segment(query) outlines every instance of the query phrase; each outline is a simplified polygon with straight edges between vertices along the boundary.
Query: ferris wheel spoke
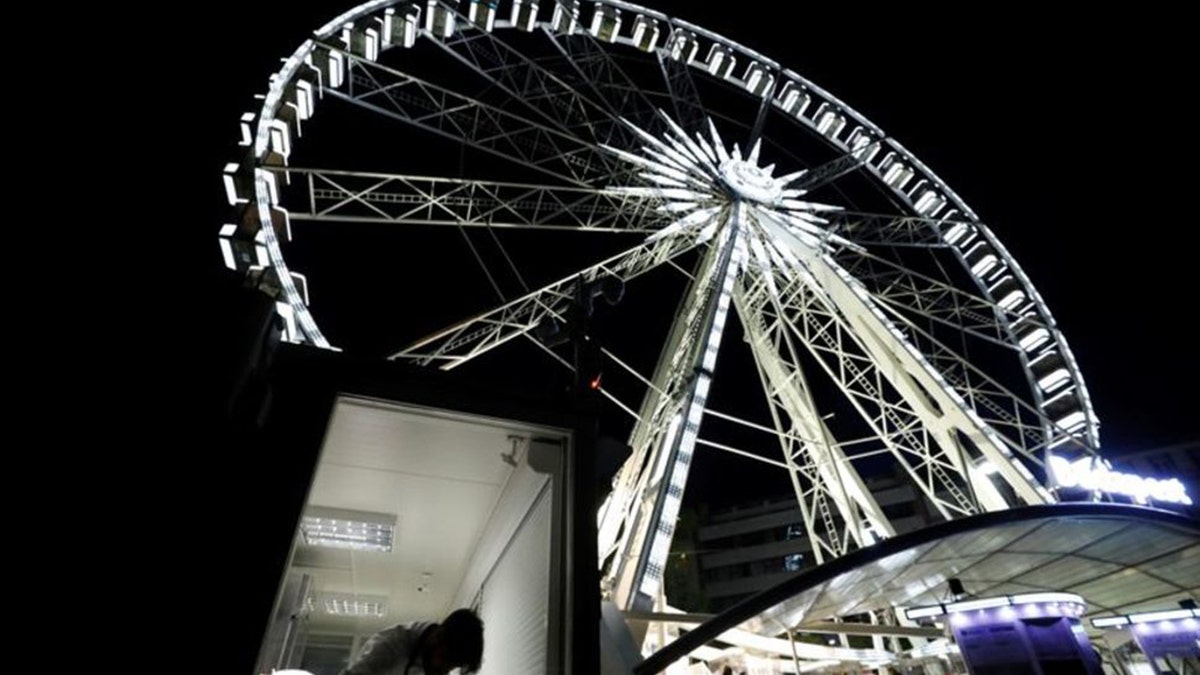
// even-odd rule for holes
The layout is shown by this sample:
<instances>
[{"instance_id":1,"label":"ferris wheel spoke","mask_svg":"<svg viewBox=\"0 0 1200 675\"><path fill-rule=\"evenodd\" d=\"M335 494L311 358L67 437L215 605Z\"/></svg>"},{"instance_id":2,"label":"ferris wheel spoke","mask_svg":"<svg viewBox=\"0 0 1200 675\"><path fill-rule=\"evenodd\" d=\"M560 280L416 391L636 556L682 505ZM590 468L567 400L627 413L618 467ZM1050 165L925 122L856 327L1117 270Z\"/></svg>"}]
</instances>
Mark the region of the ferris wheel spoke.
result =
<instances>
[{"instance_id":1,"label":"ferris wheel spoke","mask_svg":"<svg viewBox=\"0 0 1200 675\"><path fill-rule=\"evenodd\" d=\"M752 147L761 141L768 116L773 107L778 83L777 70L775 66L760 63L757 76L759 84L751 89L759 99L754 122L749 135L746 140L747 147Z\"/></svg>"},{"instance_id":2,"label":"ferris wheel spoke","mask_svg":"<svg viewBox=\"0 0 1200 675\"><path fill-rule=\"evenodd\" d=\"M662 201L656 198L622 191L379 173L292 167L281 168L277 171L303 176L305 198L302 204L294 203L289 217L295 220L377 222L385 223L602 232L653 233L671 224L675 220L661 210Z\"/></svg>"},{"instance_id":3,"label":"ferris wheel spoke","mask_svg":"<svg viewBox=\"0 0 1200 675\"><path fill-rule=\"evenodd\" d=\"M660 591L669 548L706 406L708 393L738 271L747 254L742 235L745 205L735 204L719 215L722 234L707 252L694 282L688 288L655 370L653 385L647 391L630 441L633 451L620 471L599 525L600 551L615 550L615 556L602 581L621 608L646 611Z\"/></svg>"},{"instance_id":4,"label":"ferris wheel spoke","mask_svg":"<svg viewBox=\"0 0 1200 675\"><path fill-rule=\"evenodd\" d=\"M810 290L814 300L804 303L810 316L823 312L834 321L816 324L825 327L819 342L804 340L814 354L864 355L870 366L855 369L864 374L874 370L875 376L852 379L841 378L844 393L853 394L869 393L876 396L885 391L881 383L885 379L894 399L884 396L876 407L887 415L898 415L899 428L907 428L912 435L915 424L927 457L946 468L953 467L958 477L946 484L952 488L954 481L969 487L974 494L970 499L989 511L1008 507L1011 502L1037 504L1052 499L1020 462L1015 461L1011 442L985 423L977 412L883 311L871 300L868 292L829 257L824 257L810 269L818 290ZM996 476L1014 496L1006 498L981 468L986 463L997 470ZM963 503L959 495L954 495L955 501Z\"/></svg>"},{"instance_id":5,"label":"ferris wheel spoke","mask_svg":"<svg viewBox=\"0 0 1200 675\"><path fill-rule=\"evenodd\" d=\"M566 322L568 310L576 295L577 285L595 282L608 277L628 281L694 249L699 245L690 231L679 234L654 238L570 276L540 288L517 299L431 335L392 355L390 359L407 361L422 365L434 365L447 370L461 365L513 339L529 333L548 321Z\"/></svg>"},{"instance_id":6,"label":"ferris wheel spoke","mask_svg":"<svg viewBox=\"0 0 1200 675\"><path fill-rule=\"evenodd\" d=\"M1042 464L1040 453L1070 441L1087 452L1093 452L1078 430L1061 422L1080 408L1079 404L1060 411L1061 404L1075 393L1074 388L1064 374L1061 385L1049 389L1054 397L1035 403L1014 393L969 359L914 323L908 316L885 304L879 304L910 344L914 346L949 385L954 388L976 415L988 426L1002 432L1008 446L1031 462Z\"/></svg>"},{"instance_id":7,"label":"ferris wheel spoke","mask_svg":"<svg viewBox=\"0 0 1200 675\"><path fill-rule=\"evenodd\" d=\"M834 159L809 170L804 177L796 182L793 187L800 190L812 191L833 183L839 179L864 167L872 153L883 145L884 139L880 138L868 142L851 152L847 152Z\"/></svg>"},{"instance_id":8,"label":"ferris wheel spoke","mask_svg":"<svg viewBox=\"0 0 1200 675\"><path fill-rule=\"evenodd\" d=\"M747 296L747 288L766 288L755 283L750 272L733 297L770 406L770 411L806 530L818 563L895 534L895 530L853 467L819 414L800 363L794 335L777 319L769 321L767 316L753 309L755 302L772 304L775 316L783 315L778 298L769 292L760 294L757 298Z\"/></svg>"},{"instance_id":9,"label":"ferris wheel spoke","mask_svg":"<svg viewBox=\"0 0 1200 675\"><path fill-rule=\"evenodd\" d=\"M564 34L544 25L543 31L560 52L574 75L572 85L578 88L590 89L609 111L609 119L625 119L654 134L663 133L662 119L657 113L657 109L646 96L642 87L633 81L617 62L612 53L587 31ZM630 142L636 140L619 124L607 130L614 138Z\"/></svg>"},{"instance_id":10,"label":"ferris wheel spoke","mask_svg":"<svg viewBox=\"0 0 1200 675\"><path fill-rule=\"evenodd\" d=\"M857 244L864 246L914 247L919 248L944 248L948 246L942 238L939 230L943 227L950 227L954 222L942 219L902 215L890 215L859 212L846 210L829 214L827 217L830 222L829 228L831 232Z\"/></svg>"},{"instance_id":11,"label":"ferris wheel spoke","mask_svg":"<svg viewBox=\"0 0 1200 675\"><path fill-rule=\"evenodd\" d=\"M603 152L592 144L584 142L550 125L531 120L375 62L340 51L351 64L346 90L326 89L327 94L356 106L468 145L538 171L566 183L586 187Z\"/></svg>"},{"instance_id":12,"label":"ferris wheel spoke","mask_svg":"<svg viewBox=\"0 0 1200 675\"><path fill-rule=\"evenodd\" d=\"M853 252L838 257L844 268L864 285L876 301L951 328L958 332L986 341L1002 349L1016 352L1020 348L1008 340L1007 325L1022 317L1019 313L999 307L993 301L966 291L945 280L937 279L913 270L899 263L868 252Z\"/></svg>"},{"instance_id":13,"label":"ferris wheel spoke","mask_svg":"<svg viewBox=\"0 0 1200 675\"><path fill-rule=\"evenodd\" d=\"M682 44L677 52L675 46L680 38L673 37L669 54L658 54L658 61L663 80L671 100L673 110L680 125L692 134L704 130L708 115L688 65L681 59L685 58ZM681 30L674 35L683 35Z\"/></svg>"},{"instance_id":14,"label":"ferris wheel spoke","mask_svg":"<svg viewBox=\"0 0 1200 675\"><path fill-rule=\"evenodd\" d=\"M939 513L947 519L977 513L980 509L964 476L965 470L957 453L950 453L932 437L920 411L909 405L901 393L896 391L866 348L859 344L859 338L836 311L827 306L815 291L806 284L776 279L768 283L769 275L762 275L745 293L747 314L758 315L767 326L776 323L792 333L795 340L805 347L825 372L843 392L879 441L888 450ZM779 297L778 309L766 300L777 292ZM786 283L777 291L771 291L771 285L779 288L781 281Z\"/></svg>"},{"instance_id":15,"label":"ferris wheel spoke","mask_svg":"<svg viewBox=\"0 0 1200 675\"><path fill-rule=\"evenodd\" d=\"M1087 392L1072 373L1071 364L1055 347L1042 348L1058 330L1043 322L1041 313L1001 275L988 291L994 297L985 298L873 254L859 254L841 257L847 271L862 283L878 306L894 317L894 321L906 338L918 339L929 345L924 353L990 424L1009 431L1018 451L1039 464L1038 451L1070 444L1072 452L1094 453ZM1029 359L1032 393L1023 398L995 382L978 367L969 347L986 344L1010 353L1010 360ZM946 340L933 337L951 328L957 348L947 346ZM995 355L979 363L995 362Z\"/></svg>"},{"instance_id":16,"label":"ferris wheel spoke","mask_svg":"<svg viewBox=\"0 0 1200 675\"><path fill-rule=\"evenodd\" d=\"M603 104L585 94L586 88L564 80L566 73L555 72L517 50L496 34L486 31L463 31L436 42L441 48L507 95L508 101L514 102L585 144L613 144L616 135L625 135L620 117ZM592 159L591 171L596 182L610 182L623 176L624 166L604 153L597 153Z\"/></svg>"}]
</instances>

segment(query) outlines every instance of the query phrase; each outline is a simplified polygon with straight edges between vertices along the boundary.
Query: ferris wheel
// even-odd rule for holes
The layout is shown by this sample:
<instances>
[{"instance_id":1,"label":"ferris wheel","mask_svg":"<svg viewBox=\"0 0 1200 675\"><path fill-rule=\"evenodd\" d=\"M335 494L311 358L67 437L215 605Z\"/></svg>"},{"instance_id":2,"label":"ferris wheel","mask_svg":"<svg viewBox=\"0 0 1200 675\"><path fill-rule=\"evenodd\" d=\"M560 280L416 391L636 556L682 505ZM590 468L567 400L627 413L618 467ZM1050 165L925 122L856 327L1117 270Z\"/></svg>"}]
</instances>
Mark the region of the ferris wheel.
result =
<instances>
[{"instance_id":1,"label":"ferris wheel","mask_svg":"<svg viewBox=\"0 0 1200 675\"><path fill-rule=\"evenodd\" d=\"M630 421L631 455L619 471L598 517L604 593L622 609L649 610L662 600L663 571L694 453L738 450L704 439L705 423L717 418L766 432L773 447L755 456L786 473L818 562L897 534L861 477L862 462L886 457L945 519L1056 499L1035 475L1051 452L1071 459L1096 454L1098 423L1073 355L1039 294L993 232L944 182L901 144L833 94L774 60L696 24L618 0L376 1L352 9L319 28L284 61L258 110L241 118L243 159L226 165L223 181L236 219L219 233L226 264L274 293L290 341L335 347L317 322L328 316L342 334L355 319L398 360L447 370L532 352L546 369L573 365L551 336L596 295L626 295L610 314L654 344L652 361L644 365L606 344L602 358L632 386L595 384ZM709 391L721 380L720 355L739 346L727 334L736 323L750 356L768 423L747 422L709 406ZM373 261L339 267L328 283L374 288L380 296L349 309L322 304L320 259L353 248ZM382 267L418 271L399 289L370 276ZM627 309L637 297L659 304Z\"/></svg>"}]
</instances>

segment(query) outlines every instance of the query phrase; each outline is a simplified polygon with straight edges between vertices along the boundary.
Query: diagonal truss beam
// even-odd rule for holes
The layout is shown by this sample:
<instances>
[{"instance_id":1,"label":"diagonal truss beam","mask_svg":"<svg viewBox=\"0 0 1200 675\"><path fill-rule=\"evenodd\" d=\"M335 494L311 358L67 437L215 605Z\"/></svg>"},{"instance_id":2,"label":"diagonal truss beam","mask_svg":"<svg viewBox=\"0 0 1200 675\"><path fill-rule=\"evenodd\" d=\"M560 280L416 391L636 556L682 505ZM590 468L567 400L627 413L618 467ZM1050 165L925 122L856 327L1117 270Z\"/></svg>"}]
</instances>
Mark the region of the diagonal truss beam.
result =
<instances>
[{"instance_id":1,"label":"diagonal truss beam","mask_svg":"<svg viewBox=\"0 0 1200 675\"><path fill-rule=\"evenodd\" d=\"M616 553L601 581L610 597L623 610L647 611L655 606L661 592L665 564L706 405L708 392L737 276L747 256L741 225L745 205L737 203L719 213L721 232L715 245L708 251L673 326L667 345L676 349L662 354L655 372L654 386L649 389L631 439L633 452L618 475L618 482L604 510L600 530L602 553L611 548L608 541L619 534Z\"/></svg>"},{"instance_id":2,"label":"diagonal truss beam","mask_svg":"<svg viewBox=\"0 0 1200 675\"><path fill-rule=\"evenodd\" d=\"M565 183L586 187L595 179L605 176L608 159L603 157L604 151L593 143L582 140L551 125L521 116L381 64L343 52L350 65L351 74L345 92L327 88L326 93L354 105L460 142L536 170ZM336 47L324 45L327 49L339 51Z\"/></svg>"},{"instance_id":3,"label":"diagonal truss beam","mask_svg":"<svg viewBox=\"0 0 1200 675\"><path fill-rule=\"evenodd\" d=\"M524 228L580 231L652 233L670 224L673 218L661 211L662 199L622 191L379 173L287 167L278 170L301 175L306 183L307 200L302 209L293 208L289 216L298 220L384 222L406 224L480 226L503 228Z\"/></svg>"},{"instance_id":4,"label":"diagonal truss beam","mask_svg":"<svg viewBox=\"0 0 1200 675\"><path fill-rule=\"evenodd\" d=\"M746 289L747 313L755 314L769 324L777 324L792 333L794 339L805 347L843 392L871 429L942 516L948 519L978 512L979 508L962 476L964 468L958 453L946 453L934 439L919 414L895 391L870 354L860 343L857 335L811 285L780 272L763 275ZM779 301L776 305L767 301L772 293L778 293Z\"/></svg>"},{"instance_id":5,"label":"diagonal truss beam","mask_svg":"<svg viewBox=\"0 0 1200 675\"><path fill-rule=\"evenodd\" d=\"M682 128L693 133L704 130L709 114L706 110L687 64L661 52L658 55L659 66L671 100L676 119Z\"/></svg>"},{"instance_id":6,"label":"diagonal truss beam","mask_svg":"<svg viewBox=\"0 0 1200 675\"><path fill-rule=\"evenodd\" d=\"M782 317L804 329L802 340L881 438L887 439L899 458L945 516L972 513L979 509L1004 509L1011 503L1044 503L1052 497L1014 457L1007 440L990 427L871 300L870 294L828 254L818 252L798 242L795 250L804 270L794 269L788 274L779 273L773 284L791 316ZM980 467L984 461L990 462L1013 496L1005 497Z\"/></svg>"},{"instance_id":7,"label":"diagonal truss beam","mask_svg":"<svg viewBox=\"0 0 1200 675\"><path fill-rule=\"evenodd\" d=\"M793 189L811 191L834 182L840 178L853 172L866 164L872 150L882 145L885 139L876 139L852 151L823 164L810 169L802 179L793 184Z\"/></svg>"},{"instance_id":8,"label":"diagonal truss beam","mask_svg":"<svg viewBox=\"0 0 1200 675\"><path fill-rule=\"evenodd\" d=\"M965 339L953 346L936 337L939 327L951 328L954 335L973 338L1004 350L1015 366L1022 354L1010 335L1012 323L1019 321L1032 329L1042 325L1037 317L1022 313L1018 307L1004 308L987 299L964 291L943 281L918 273L899 264L867 253L842 255L838 260L849 260L846 270L862 283L872 299L907 340L913 343L945 380L954 387L989 426L1006 431L1005 436L1022 455L1036 463L1041 463L1039 453L1075 436L1025 398L1014 393L973 361ZM1058 396L1070 387L1053 392Z\"/></svg>"},{"instance_id":9,"label":"diagonal truss beam","mask_svg":"<svg viewBox=\"0 0 1200 675\"><path fill-rule=\"evenodd\" d=\"M935 278L868 252L848 252L838 258L839 262L845 261L844 267L870 291L874 299L882 303L944 325L1007 350L1017 349L1007 338L1007 324L1020 319L1022 315L1014 310L1004 310L988 299L968 292L948 281Z\"/></svg>"},{"instance_id":10,"label":"diagonal truss beam","mask_svg":"<svg viewBox=\"0 0 1200 675\"><path fill-rule=\"evenodd\" d=\"M609 107L587 95L587 88L564 80L564 74L553 72L511 46L495 32L464 30L442 40L434 40L435 44L476 73L493 87L506 95L505 101L496 103L499 108L510 109L516 105L566 133L587 143L614 144L615 134L623 134L621 120ZM626 176L628 167L603 154L597 158L609 183ZM466 18L460 14L460 21L466 26Z\"/></svg>"},{"instance_id":11,"label":"diagonal truss beam","mask_svg":"<svg viewBox=\"0 0 1200 675\"><path fill-rule=\"evenodd\" d=\"M527 334L549 319L565 320L567 311L574 297L577 281L582 279L585 284L611 275L626 282L692 250L698 246L690 232L679 235L654 238L572 275L536 290L506 304L468 319L425 338L392 355L391 359L411 361L419 365L434 364L443 369L454 368L513 339Z\"/></svg>"},{"instance_id":12,"label":"diagonal truss beam","mask_svg":"<svg viewBox=\"0 0 1200 675\"><path fill-rule=\"evenodd\" d=\"M894 536L895 530L822 420L801 367L794 335L778 320L768 321L768 315L756 309L757 302L771 305L775 318L783 314L778 297L771 293L748 294L747 289L770 287L755 280L763 271L748 268L747 274L733 297L771 407L771 413L810 543L818 564L879 539Z\"/></svg>"},{"instance_id":13,"label":"diagonal truss beam","mask_svg":"<svg viewBox=\"0 0 1200 675\"><path fill-rule=\"evenodd\" d=\"M601 44L599 40L586 31L567 35L553 31L549 26L544 26L543 31L558 49L574 76L569 78L573 86L593 91L596 99L610 111L612 117L627 119L654 135L665 134L666 129L656 107L645 94L642 87L633 81L620 65L612 53ZM608 130L612 133L625 135L627 130L619 127Z\"/></svg>"},{"instance_id":14,"label":"diagonal truss beam","mask_svg":"<svg viewBox=\"0 0 1200 675\"><path fill-rule=\"evenodd\" d=\"M889 215L848 211L827 214L830 231L861 246L884 246L895 247L912 246L922 248L941 248L947 246L938 229L954 222L924 217Z\"/></svg>"},{"instance_id":15,"label":"diagonal truss beam","mask_svg":"<svg viewBox=\"0 0 1200 675\"><path fill-rule=\"evenodd\" d=\"M961 396L987 426L1002 431L1009 446L1030 461L1041 464L1040 452L1054 447L1061 440L1073 438L1073 434L1026 400L1011 391L959 353L913 322L910 316L900 312L892 305L880 302L879 306L905 337Z\"/></svg>"}]
</instances>

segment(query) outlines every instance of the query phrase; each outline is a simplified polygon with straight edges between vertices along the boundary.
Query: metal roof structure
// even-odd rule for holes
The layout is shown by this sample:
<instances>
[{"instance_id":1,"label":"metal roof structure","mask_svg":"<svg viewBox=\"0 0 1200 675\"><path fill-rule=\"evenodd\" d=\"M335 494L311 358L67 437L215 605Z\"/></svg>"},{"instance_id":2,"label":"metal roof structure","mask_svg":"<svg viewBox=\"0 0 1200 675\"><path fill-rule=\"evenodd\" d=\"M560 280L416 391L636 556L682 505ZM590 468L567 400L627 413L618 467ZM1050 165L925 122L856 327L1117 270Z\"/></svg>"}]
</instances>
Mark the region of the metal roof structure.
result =
<instances>
[{"instance_id":1,"label":"metal roof structure","mask_svg":"<svg viewBox=\"0 0 1200 675\"><path fill-rule=\"evenodd\" d=\"M847 616L879 609L937 603L946 598L948 578L959 578L972 595L987 596L1046 591L1064 591L1080 595L1088 602L1087 618L1166 607L1181 599L1200 597L1200 520L1165 510L1120 504L1062 503L995 512L943 523L863 548L829 563L799 573L794 577L742 602L696 628L642 662L634 671L640 675L655 672L735 626L762 635L776 635L837 616Z\"/></svg>"}]
</instances>

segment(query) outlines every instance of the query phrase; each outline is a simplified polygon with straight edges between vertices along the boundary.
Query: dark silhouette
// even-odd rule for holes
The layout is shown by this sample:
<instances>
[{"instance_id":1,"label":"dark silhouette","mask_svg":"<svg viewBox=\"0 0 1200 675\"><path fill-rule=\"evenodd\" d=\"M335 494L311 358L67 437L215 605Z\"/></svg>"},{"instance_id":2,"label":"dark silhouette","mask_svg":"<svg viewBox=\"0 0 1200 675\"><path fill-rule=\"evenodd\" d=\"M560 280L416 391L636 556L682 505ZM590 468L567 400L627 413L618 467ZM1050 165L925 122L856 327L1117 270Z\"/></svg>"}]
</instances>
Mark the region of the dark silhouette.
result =
<instances>
[{"instance_id":1,"label":"dark silhouette","mask_svg":"<svg viewBox=\"0 0 1200 675\"><path fill-rule=\"evenodd\" d=\"M344 671L342 675L445 675L455 668L460 668L462 673L473 673L479 669L483 650L483 625L481 619L471 609L460 609L451 613L441 624L424 622L400 624L379 632L369 639L355 661Z\"/></svg>"}]
</instances>

